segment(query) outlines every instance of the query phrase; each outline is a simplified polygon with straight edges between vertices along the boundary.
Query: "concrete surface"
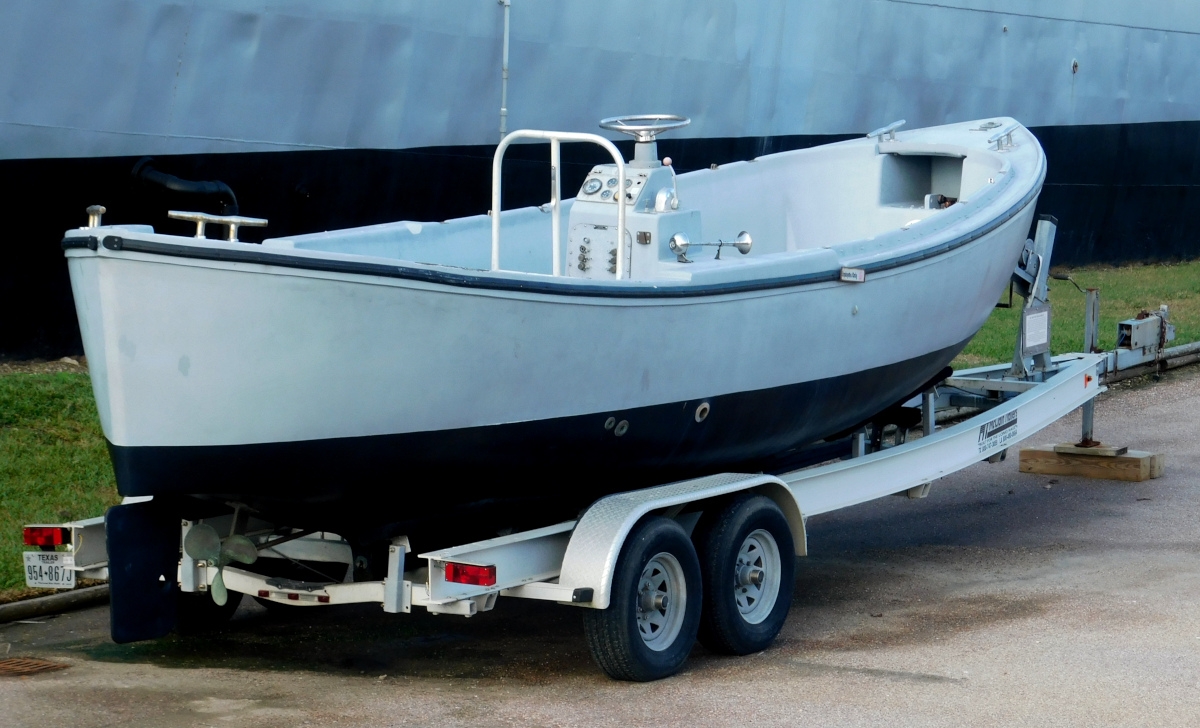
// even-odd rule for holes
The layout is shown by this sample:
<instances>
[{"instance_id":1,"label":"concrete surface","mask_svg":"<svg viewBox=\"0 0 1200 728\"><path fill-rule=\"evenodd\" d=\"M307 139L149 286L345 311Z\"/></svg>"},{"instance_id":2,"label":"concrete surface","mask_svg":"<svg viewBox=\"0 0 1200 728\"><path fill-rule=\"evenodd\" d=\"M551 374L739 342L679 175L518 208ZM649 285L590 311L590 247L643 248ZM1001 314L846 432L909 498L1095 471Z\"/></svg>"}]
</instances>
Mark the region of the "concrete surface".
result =
<instances>
[{"instance_id":1,"label":"concrete surface","mask_svg":"<svg viewBox=\"0 0 1200 728\"><path fill-rule=\"evenodd\" d=\"M280 618L247 600L229 628L218 635L121 646L108 642L106 607L0 628L0 656L34 656L70 662L68 670L25 678L0 678L0 724L8 726L169 726L434 725L725 726L731 725L892 726L1200 726L1200 372L1194 367L1171 373L1157 386L1121 386L1098 404L1097 434L1108 443L1167 453L1166 475L1141 484L1018 474L1015 455L1000 465L981 464L936 483L927 500L890 498L810 520L810 557L801 560L792 614L774 648L747 658L716 657L697 647L682 675L645 686L608 681L589 660L577 610L504 599L495 611L473 618L383 615L376 606L302 611ZM1078 413L1028 442L1070 441L1078 434Z\"/></svg>"}]
</instances>

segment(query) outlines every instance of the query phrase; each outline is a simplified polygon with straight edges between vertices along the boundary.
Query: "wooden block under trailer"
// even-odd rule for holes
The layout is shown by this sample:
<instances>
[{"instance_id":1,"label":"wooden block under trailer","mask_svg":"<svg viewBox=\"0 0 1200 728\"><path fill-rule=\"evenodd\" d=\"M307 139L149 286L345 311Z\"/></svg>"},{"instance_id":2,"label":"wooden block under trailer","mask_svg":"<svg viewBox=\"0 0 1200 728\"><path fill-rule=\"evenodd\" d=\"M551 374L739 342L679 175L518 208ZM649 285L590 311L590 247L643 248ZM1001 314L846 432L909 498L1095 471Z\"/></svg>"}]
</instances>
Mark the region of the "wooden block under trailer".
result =
<instances>
[{"instance_id":1,"label":"wooden block under trailer","mask_svg":"<svg viewBox=\"0 0 1200 728\"><path fill-rule=\"evenodd\" d=\"M1122 454L1111 456L1100 454L1074 454L1055 451L1055 444L1021 448L1019 472L1053 475L1061 475L1135 482L1161 477L1164 465L1164 454L1130 450Z\"/></svg>"}]
</instances>

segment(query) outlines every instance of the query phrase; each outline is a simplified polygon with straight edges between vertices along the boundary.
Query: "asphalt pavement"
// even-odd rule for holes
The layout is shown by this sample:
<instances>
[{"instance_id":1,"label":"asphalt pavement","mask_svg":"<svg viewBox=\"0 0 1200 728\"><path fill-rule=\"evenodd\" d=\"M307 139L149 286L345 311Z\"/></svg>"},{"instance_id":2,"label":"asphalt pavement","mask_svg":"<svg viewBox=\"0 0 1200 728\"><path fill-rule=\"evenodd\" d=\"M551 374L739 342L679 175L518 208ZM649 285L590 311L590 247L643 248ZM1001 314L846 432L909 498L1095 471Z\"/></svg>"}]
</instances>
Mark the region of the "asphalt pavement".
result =
<instances>
[{"instance_id":1,"label":"asphalt pavement","mask_svg":"<svg viewBox=\"0 0 1200 728\"><path fill-rule=\"evenodd\" d=\"M741 658L716 657L697 646L681 675L651 684L613 683L590 662L577 609L503 598L494 611L476 616L384 615L377 606L302 609L279 617L247 599L227 629L214 635L119 646L108 641L106 606L0 627L0 657L36 657L68 664L66 669L25 677L0 677L0 724L7 726L373 726L675 726L784 725L837 726L1200 726L1200 367L1186 367L1153 384L1118 385L1097 404L1097 435L1107 443L1166 453L1165 476L1139 484L1019 474L1015 449L1003 464L982 463L936 482L926 499L889 498L809 519L810 556L800 560L792 612L777 643L762 654ZM1063 442L1078 438L1077 412L1025 444Z\"/></svg>"}]
</instances>

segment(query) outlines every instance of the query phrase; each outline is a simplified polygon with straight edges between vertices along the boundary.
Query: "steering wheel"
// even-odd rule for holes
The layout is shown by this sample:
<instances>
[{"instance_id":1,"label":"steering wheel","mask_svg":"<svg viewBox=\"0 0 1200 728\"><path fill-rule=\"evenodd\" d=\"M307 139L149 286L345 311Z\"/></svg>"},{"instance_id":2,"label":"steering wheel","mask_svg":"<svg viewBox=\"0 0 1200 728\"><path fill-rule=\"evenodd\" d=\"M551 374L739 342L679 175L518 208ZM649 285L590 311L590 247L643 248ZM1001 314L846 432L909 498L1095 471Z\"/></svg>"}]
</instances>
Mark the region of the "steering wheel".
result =
<instances>
[{"instance_id":1,"label":"steering wheel","mask_svg":"<svg viewBox=\"0 0 1200 728\"><path fill-rule=\"evenodd\" d=\"M600 121L599 126L604 129L625 133L635 137L637 142L654 142L657 134L666 131L683 127L690 123L690 119L679 115L661 114L643 114L641 115L629 115L606 118Z\"/></svg>"}]
</instances>

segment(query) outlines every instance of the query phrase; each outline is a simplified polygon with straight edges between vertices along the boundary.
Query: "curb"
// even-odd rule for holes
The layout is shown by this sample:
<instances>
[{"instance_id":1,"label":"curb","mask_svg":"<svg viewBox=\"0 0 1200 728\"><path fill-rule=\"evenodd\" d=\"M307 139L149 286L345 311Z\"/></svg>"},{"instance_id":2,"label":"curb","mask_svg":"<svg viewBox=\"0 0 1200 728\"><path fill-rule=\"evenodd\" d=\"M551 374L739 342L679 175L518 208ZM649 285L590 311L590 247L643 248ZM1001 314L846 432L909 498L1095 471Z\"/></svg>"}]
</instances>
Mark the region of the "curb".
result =
<instances>
[{"instance_id":1,"label":"curb","mask_svg":"<svg viewBox=\"0 0 1200 728\"><path fill-rule=\"evenodd\" d=\"M1114 383L1128 379L1159 373L1157 362L1145 365L1125 370L1120 370L1107 374L1105 378L1105 383ZM1169 358L1165 357L1162 360L1164 371L1170 370L1200 362L1200 351L1193 351L1182 355L1177 355Z\"/></svg>"},{"instance_id":2,"label":"curb","mask_svg":"<svg viewBox=\"0 0 1200 728\"><path fill-rule=\"evenodd\" d=\"M106 602L109 598L109 585L104 584L1 605L0 606L0 624L12 621L62 612Z\"/></svg>"}]
</instances>

